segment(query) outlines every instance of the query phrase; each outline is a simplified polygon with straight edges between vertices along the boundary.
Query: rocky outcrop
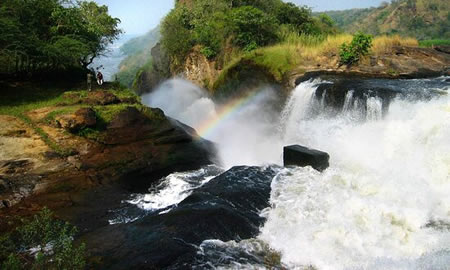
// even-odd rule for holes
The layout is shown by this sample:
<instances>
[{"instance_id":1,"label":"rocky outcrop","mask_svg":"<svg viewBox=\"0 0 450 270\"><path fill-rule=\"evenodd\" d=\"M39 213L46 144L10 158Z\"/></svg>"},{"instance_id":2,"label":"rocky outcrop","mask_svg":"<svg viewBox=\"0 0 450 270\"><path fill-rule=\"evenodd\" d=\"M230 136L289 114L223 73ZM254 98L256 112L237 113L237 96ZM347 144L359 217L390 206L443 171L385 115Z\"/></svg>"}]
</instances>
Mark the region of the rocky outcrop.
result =
<instances>
[{"instance_id":1,"label":"rocky outcrop","mask_svg":"<svg viewBox=\"0 0 450 270\"><path fill-rule=\"evenodd\" d=\"M211 89L213 83L216 79L218 77L219 71L216 67L217 63L214 61L209 61L200 51L200 47L195 47L191 53L187 57L184 64L182 75L183 77L199 86L207 89Z\"/></svg>"},{"instance_id":2,"label":"rocky outcrop","mask_svg":"<svg viewBox=\"0 0 450 270\"><path fill-rule=\"evenodd\" d=\"M291 146L284 147L284 152L283 156L284 162L284 166L291 166L291 165L303 167L310 166L319 171L323 171L329 167L329 155L326 153L318 150L310 149L306 147L298 145L293 145Z\"/></svg>"},{"instance_id":3,"label":"rocky outcrop","mask_svg":"<svg viewBox=\"0 0 450 270\"><path fill-rule=\"evenodd\" d=\"M135 85L133 86L138 94L142 94L150 92L152 89L165 80L171 77L172 74L170 68L170 59L166 52L162 48L160 43L159 43L151 49L152 63L152 67L148 70L143 70L136 75Z\"/></svg>"},{"instance_id":4,"label":"rocky outcrop","mask_svg":"<svg viewBox=\"0 0 450 270\"><path fill-rule=\"evenodd\" d=\"M331 55L322 62L298 67L290 73L288 85L292 87L311 78L321 75L339 75L363 78L422 78L446 75L450 75L450 54L436 48L401 47L392 47L392 50L388 53L371 57L351 66L339 66L339 60L337 55Z\"/></svg>"},{"instance_id":5,"label":"rocky outcrop","mask_svg":"<svg viewBox=\"0 0 450 270\"><path fill-rule=\"evenodd\" d=\"M109 226L105 226L83 236L90 253L103 259L99 268L104 269L187 269L192 266L198 252L198 247L204 240L215 239L226 241L249 239L257 235L265 219L258 213L263 209L269 207L270 185L273 178L278 171L270 167L263 168L242 166L233 168L226 172L216 177L195 191L170 211L160 211L154 214L148 215L132 223Z\"/></svg>"},{"instance_id":6,"label":"rocky outcrop","mask_svg":"<svg viewBox=\"0 0 450 270\"><path fill-rule=\"evenodd\" d=\"M80 108L73 114L67 115L63 115L55 119L56 123L58 126L67 130L70 132L75 133L85 128L90 128L95 127L97 123L96 114L94 110L90 108Z\"/></svg>"},{"instance_id":7,"label":"rocky outcrop","mask_svg":"<svg viewBox=\"0 0 450 270\"><path fill-rule=\"evenodd\" d=\"M123 104L91 107L83 107L88 104L79 104L80 108L71 113L56 116L55 121L60 125L55 125L53 121L48 121L48 116L73 107L50 107L28 112L31 123L25 123L21 119L11 116L0 116L0 189L0 208L9 208L15 205L34 203L42 206L46 205L53 209L73 204L73 199L81 194L106 186L118 184L129 190L145 191L156 179L176 171L191 170L212 163L215 153L214 145L198 136L194 129L187 129L184 125L166 117L161 110L148 108L138 104ZM111 121L100 116L105 114L102 109L112 114Z\"/></svg>"}]
</instances>

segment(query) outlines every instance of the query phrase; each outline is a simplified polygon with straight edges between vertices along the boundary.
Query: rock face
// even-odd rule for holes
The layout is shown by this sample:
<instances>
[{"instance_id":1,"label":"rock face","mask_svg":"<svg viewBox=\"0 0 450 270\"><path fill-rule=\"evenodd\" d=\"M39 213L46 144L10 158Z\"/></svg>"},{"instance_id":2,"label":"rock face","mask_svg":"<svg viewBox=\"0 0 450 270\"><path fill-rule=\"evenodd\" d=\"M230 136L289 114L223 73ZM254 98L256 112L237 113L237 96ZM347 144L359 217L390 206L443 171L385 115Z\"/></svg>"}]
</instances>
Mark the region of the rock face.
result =
<instances>
[{"instance_id":1,"label":"rock face","mask_svg":"<svg viewBox=\"0 0 450 270\"><path fill-rule=\"evenodd\" d=\"M323 171L329 167L329 155L326 153L318 150L310 149L306 147L298 145L294 145L290 146L284 147L284 156L283 154L284 162L284 166L288 166L292 165L304 167L311 166L315 169L319 171Z\"/></svg>"},{"instance_id":2,"label":"rock face","mask_svg":"<svg viewBox=\"0 0 450 270\"><path fill-rule=\"evenodd\" d=\"M58 125L63 128L68 130L68 131L73 133L77 132L82 129L87 128L94 127L97 122L96 118L96 114L94 110L90 108L80 108L72 115L63 115L55 119Z\"/></svg>"},{"instance_id":3,"label":"rock face","mask_svg":"<svg viewBox=\"0 0 450 270\"><path fill-rule=\"evenodd\" d=\"M212 163L215 157L215 149L214 145L198 136L194 130L165 116L161 110L148 108L140 104L135 104L134 98L132 104L106 105L87 108L87 103L76 103L80 108L73 113L54 117L59 126L45 120L50 114L72 109L75 105L43 108L27 113L33 125L27 124L18 118L0 115L0 163L0 208L10 208L22 202L26 204L33 200L43 207L45 205L54 210L74 204L73 199L81 194L112 185L120 185L128 191L132 190L143 192L161 177L176 171L193 170ZM118 99L113 93L101 94L101 100L115 103ZM102 112L113 116L110 120L101 119ZM41 134L46 133L45 139ZM2 222L0 217L0 228Z\"/></svg>"},{"instance_id":4,"label":"rock face","mask_svg":"<svg viewBox=\"0 0 450 270\"><path fill-rule=\"evenodd\" d=\"M94 91L89 93L87 99L84 101L88 104L93 105L107 105L120 103L120 99L116 96L108 91L101 90L99 91Z\"/></svg>"},{"instance_id":5,"label":"rock face","mask_svg":"<svg viewBox=\"0 0 450 270\"><path fill-rule=\"evenodd\" d=\"M288 85L293 87L306 80L321 75L342 75L363 78L422 78L445 75L448 75L450 71L450 55L445 47L428 48L406 47L397 46L391 49L389 53L384 54L372 57L366 61L361 62L351 66L339 66L339 60L337 55L330 55L324 63L308 66L301 66L292 71L290 77Z\"/></svg>"},{"instance_id":6,"label":"rock face","mask_svg":"<svg viewBox=\"0 0 450 270\"><path fill-rule=\"evenodd\" d=\"M154 213L132 223L107 226L87 234L83 238L93 255L103 257L102 269L189 269L198 252L197 246L207 239L217 239L225 241L248 239L256 236L265 219L259 214L260 210L269 206L270 190L271 181L277 172L275 168L242 167L235 167L213 179L198 189L169 212L162 212Z\"/></svg>"},{"instance_id":7,"label":"rock face","mask_svg":"<svg viewBox=\"0 0 450 270\"><path fill-rule=\"evenodd\" d=\"M149 92L156 86L165 80L171 77L170 64L170 60L167 54L162 48L160 43L159 43L153 47L151 51L152 59L152 66L151 70L145 71L137 75L136 82L135 86L138 93L141 94Z\"/></svg>"},{"instance_id":8,"label":"rock face","mask_svg":"<svg viewBox=\"0 0 450 270\"><path fill-rule=\"evenodd\" d=\"M216 67L216 61L210 61L200 52L200 48L195 47L191 53L187 57L185 61L183 71L182 73L184 78L198 85L207 89L212 87L212 84L218 76L219 71Z\"/></svg>"}]
</instances>

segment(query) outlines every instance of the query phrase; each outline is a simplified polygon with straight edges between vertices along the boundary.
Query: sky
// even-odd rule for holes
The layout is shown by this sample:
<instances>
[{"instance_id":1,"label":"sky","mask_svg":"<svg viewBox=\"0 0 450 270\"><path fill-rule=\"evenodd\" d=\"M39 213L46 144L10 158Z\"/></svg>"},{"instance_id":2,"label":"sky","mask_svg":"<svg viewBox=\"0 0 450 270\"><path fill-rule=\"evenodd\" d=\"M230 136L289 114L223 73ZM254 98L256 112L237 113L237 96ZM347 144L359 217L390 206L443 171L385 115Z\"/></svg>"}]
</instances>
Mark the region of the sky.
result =
<instances>
[{"instance_id":1,"label":"sky","mask_svg":"<svg viewBox=\"0 0 450 270\"><path fill-rule=\"evenodd\" d=\"M107 5L112 16L121 19L122 22L120 26L127 34L136 35L144 34L158 25L161 20L174 6L174 0L95 0L98 4ZM300 5L306 5L310 7L315 11L338 10L353 8L361 8L375 6L379 6L383 0L285 0Z\"/></svg>"}]
</instances>

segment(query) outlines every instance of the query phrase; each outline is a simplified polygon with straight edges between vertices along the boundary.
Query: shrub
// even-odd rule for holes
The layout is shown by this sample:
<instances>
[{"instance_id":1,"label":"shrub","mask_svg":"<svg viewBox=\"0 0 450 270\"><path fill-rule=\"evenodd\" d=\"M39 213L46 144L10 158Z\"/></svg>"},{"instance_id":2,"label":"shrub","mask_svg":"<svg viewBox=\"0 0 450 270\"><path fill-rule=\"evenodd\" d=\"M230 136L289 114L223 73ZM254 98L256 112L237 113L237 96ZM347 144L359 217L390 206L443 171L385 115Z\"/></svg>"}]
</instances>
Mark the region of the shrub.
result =
<instances>
[{"instance_id":1,"label":"shrub","mask_svg":"<svg viewBox=\"0 0 450 270\"><path fill-rule=\"evenodd\" d=\"M353 36L353 39L350 44L343 43L340 48L340 65L345 64L350 65L355 63L359 61L361 57L367 55L372 47L372 43L373 39L371 35L367 35L363 33L359 32Z\"/></svg>"},{"instance_id":2,"label":"shrub","mask_svg":"<svg viewBox=\"0 0 450 270\"><path fill-rule=\"evenodd\" d=\"M73 243L76 232L76 228L67 223L65 223L54 218L50 210L45 208L30 220L22 220L22 225L12 232L0 237L0 269L11 269L71 269L76 270L85 268L85 248L83 244L77 248Z\"/></svg>"},{"instance_id":3,"label":"shrub","mask_svg":"<svg viewBox=\"0 0 450 270\"><path fill-rule=\"evenodd\" d=\"M231 20L234 37L234 43L245 50L250 51L260 46L265 46L278 40L277 33L277 23L275 18L265 13L259 9L251 6L245 6L231 10Z\"/></svg>"}]
</instances>

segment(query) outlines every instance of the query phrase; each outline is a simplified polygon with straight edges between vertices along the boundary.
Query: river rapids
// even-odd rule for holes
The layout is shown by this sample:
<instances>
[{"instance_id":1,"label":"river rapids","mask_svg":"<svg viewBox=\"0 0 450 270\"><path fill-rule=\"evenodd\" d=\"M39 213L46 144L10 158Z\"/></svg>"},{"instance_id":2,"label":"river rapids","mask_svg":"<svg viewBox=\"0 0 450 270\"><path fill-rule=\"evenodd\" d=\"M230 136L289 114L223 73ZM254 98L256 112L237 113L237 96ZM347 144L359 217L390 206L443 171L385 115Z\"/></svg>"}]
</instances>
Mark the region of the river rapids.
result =
<instances>
[{"instance_id":1,"label":"river rapids","mask_svg":"<svg viewBox=\"0 0 450 270\"><path fill-rule=\"evenodd\" d=\"M148 215L164 215L177 210L178 204L185 205L187 200L212 184L218 175L249 183L259 177L267 179L257 184L267 183L267 205L250 204L262 219L251 237L220 240L208 237L195 245L196 254L189 264L194 269L325 269L450 269L450 102L448 76L431 79L409 80L361 80L337 92L333 87L335 81L324 78L303 82L296 87L282 106L277 105L280 101L275 91L269 87L259 89L259 94L218 121L206 138L216 143L219 150L219 163L197 171L176 173L162 179L158 186L151 188L148 194L136 194L123 204L132 210L109 221L113 224L131 222ZM205 91L181 79L174 79L164 83L151 94L142 97L146 105L163 109L167 115L198 129L211 118L220 118L220 108L227 104L215 104ZM330 167L321 173L309 167L282 167L282 155L283 145L299 144L330 153ZM227 174L227 170L236 166L260 166L241 169ZM245 204L239 201L234 207L240 211ZM178 263L167 269L183 268Z\"/></svg>"}]
</instances>

